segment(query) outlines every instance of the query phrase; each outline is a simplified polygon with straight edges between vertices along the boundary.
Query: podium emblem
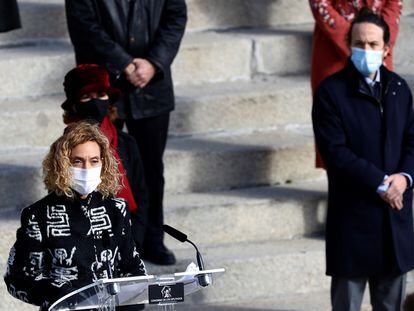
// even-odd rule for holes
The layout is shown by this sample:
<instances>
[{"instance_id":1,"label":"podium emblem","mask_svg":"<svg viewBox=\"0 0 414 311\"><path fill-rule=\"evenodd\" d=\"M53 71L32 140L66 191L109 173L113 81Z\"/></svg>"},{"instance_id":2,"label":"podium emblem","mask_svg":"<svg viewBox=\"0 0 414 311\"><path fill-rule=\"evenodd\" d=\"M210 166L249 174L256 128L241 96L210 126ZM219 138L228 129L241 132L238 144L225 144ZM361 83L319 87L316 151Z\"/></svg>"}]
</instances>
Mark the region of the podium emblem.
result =
<instances>
[{"instance_id":1,"label":"podium emblem","mask_svg":"<svg viewBox=\"0 0 414 311\"><path fill-rule=\"evenodd\" d=\"M175 283L177 284L163 285L154 284L148 286L148 290L149 302L151 304L161 304L172 303L170 304L182 302L184 301L184 283Z\"/></svg>"}]
</instances>

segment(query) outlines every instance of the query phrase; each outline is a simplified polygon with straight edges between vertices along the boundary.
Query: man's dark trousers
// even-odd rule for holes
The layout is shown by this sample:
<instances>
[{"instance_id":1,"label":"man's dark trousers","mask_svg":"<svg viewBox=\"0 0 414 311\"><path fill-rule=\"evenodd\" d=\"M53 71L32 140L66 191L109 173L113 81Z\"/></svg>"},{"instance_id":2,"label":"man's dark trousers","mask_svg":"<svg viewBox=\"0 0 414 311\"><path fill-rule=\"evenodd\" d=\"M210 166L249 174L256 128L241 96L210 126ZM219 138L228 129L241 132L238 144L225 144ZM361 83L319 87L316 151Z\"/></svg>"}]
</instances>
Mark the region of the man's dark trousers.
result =
<instances>
[{"instance_id":1,"label":"man's dark trousers","mask_svg":"<svg viewBox=\"0 0 414 311\"><path fill-rule=\"evenodd\" d=\"M163 221L163 213L164 177L164 172L163 155L165 150L168 133L170 113L166 113L158 116L139 119L128 119L125 121L129 134L133 136L137 142L144 168L145 181L147 185L148 193L148 210L147 227L144 239L144 250L151 251L151 247L159 245L163 245L163 238L164 234L162 229ZM121 121L118 125L122 125Z\"/></svg>"}]
</instances>

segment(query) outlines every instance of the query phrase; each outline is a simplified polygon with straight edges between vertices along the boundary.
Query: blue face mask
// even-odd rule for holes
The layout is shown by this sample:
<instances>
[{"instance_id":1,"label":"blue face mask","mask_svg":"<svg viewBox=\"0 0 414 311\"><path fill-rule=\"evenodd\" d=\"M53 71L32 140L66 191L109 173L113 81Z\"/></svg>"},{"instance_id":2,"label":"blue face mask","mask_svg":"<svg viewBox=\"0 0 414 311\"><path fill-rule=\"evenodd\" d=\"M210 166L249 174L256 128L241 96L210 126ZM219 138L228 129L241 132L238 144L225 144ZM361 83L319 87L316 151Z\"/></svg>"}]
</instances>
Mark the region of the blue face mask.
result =
<instances>
[{"instance_id":1,"label":"blue face mask","mask_svg":"<svg viewBox=\"0 0 414 311\"><path fill-rule=\"evenodd\" d=\"M378 71L383 62L383 51L364 50L364 49L352 47L352 51L351 60L357 69L362 75L366 77Z\"/></svg>"}]
</instances>

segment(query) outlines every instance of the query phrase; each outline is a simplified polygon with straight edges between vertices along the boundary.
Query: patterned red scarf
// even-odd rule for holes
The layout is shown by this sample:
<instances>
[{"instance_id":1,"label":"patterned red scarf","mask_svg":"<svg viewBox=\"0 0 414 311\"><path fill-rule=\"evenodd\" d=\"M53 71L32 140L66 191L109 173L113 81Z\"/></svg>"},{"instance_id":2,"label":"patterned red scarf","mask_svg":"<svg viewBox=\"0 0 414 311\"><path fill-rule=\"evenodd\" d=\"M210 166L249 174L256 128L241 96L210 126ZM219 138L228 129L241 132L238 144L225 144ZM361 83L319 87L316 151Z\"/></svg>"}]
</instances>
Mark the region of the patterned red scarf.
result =
<instances>
[{"instance_id":1,"label":"patterned red scarf","mask_svg":"<svg viewBox=\"0 0 414 311\"><path fill-rule=\"evenodd\" d=\"M126 175L126 172L121 160L117 151L118 143L117 129L114 125L110 120L108 116L106 116L101 123L100 127L101 131L105 134L109 141L112 148L113 154L118 162L118 169L121 175L121 183L122 187L116 195L126 200L129 206L129 210L132 212L136 211L138 207L133 196L129 181Z\"/></svg>"}]
</instances>

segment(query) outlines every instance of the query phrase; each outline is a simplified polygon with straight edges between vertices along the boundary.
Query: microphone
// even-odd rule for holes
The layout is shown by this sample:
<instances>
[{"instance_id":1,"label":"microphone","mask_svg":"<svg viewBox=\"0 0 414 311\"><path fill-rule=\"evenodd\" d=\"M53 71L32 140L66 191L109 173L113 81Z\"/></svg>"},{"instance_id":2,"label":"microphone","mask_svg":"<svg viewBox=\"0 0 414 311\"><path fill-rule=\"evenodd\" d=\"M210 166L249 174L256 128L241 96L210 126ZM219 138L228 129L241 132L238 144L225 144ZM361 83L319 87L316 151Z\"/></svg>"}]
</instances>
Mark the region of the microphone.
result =
<instances>
[{"instance_id":1,"label":"microphone","mask_svg":"<svg viewBox=\"0 0 414 311\"><path fill-rule=\"evenodd\" d=\"M191 244L196 249L196 253L197 263L200 271L206 270L205 269L204 264L201 253L199 251L197 247L192 241L188 240L187 235L176 229L168 225L164 224L163 227L164 232L165 232L174 238L181 242L187 242ZM199 283L202 287L205 287L211 284L211 275L209 274L205 274L197 276Z\"/></svg>"},{"instance_id":2,"label":"microphone","mask_svg":"<svg viewBox=\"0 0 414 311\"><path fill-rule=\"evenodd\" d=\"M106 260L104 264L108 275L108 279L112 279L113 277L113 273L110 264L109 253L110 255L110 239L109 232L105 230L105 231L102 232L102 243L104 250L105 248L106 256ZM118 283L109 283L107 289L109 293L109 294L113 296L118 294L120 291L120 287Z\"/></svg>"}]
</instances>

